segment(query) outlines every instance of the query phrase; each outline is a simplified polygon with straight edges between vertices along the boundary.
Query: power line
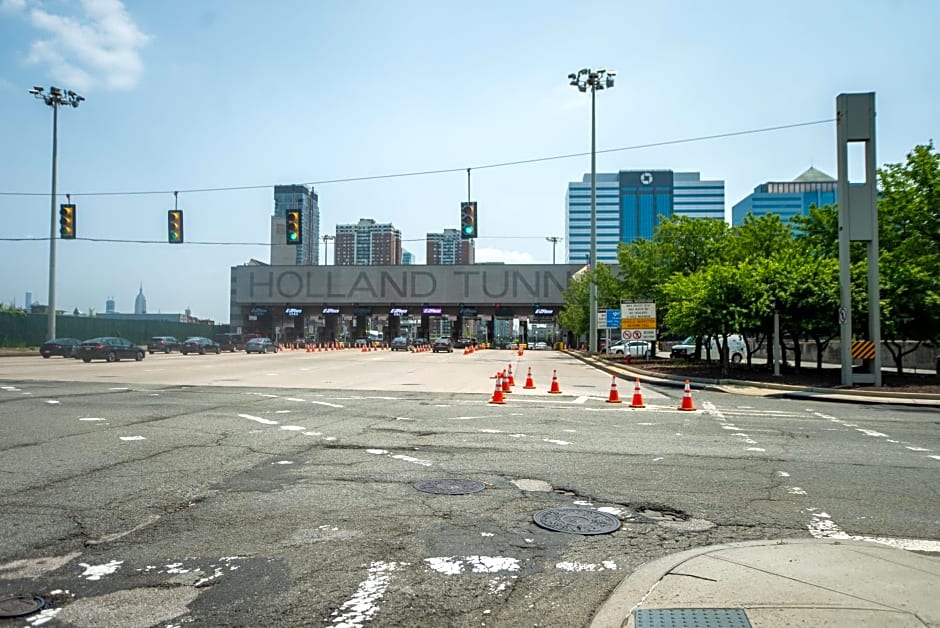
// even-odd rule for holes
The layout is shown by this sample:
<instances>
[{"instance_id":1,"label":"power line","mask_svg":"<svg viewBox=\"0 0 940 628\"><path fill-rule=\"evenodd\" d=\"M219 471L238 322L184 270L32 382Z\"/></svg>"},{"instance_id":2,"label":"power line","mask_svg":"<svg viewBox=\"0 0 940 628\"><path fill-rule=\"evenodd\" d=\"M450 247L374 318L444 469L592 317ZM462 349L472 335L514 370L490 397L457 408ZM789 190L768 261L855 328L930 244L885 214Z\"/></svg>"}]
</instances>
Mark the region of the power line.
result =
<instances>
[{"instance_id":1,"label":"power line","mask_svg":"<svg viewBox=\"0 0 940 628\"><path fill-rule=\"evenodd\" d=\"M580 152L567 154L488 164L476 166L405 172L322 180L302 183L310 186L423 176L461 172L474 169L479 170L522 165L589 156L591 152ZM596 154L621 152L673 145L706 141L826 124L835 122L834 118L782 125L656 142L602 150L597 150ZM265 184L261 185L232 186L208 188L196 188L180 190L105 192L85 192L71 193L71 196L128 196L161 195L177 193L206 193L268 189L280 184ZM23 192L0 192L0 196L48 196L48 193Z\"/></svg>"}]
</instances>

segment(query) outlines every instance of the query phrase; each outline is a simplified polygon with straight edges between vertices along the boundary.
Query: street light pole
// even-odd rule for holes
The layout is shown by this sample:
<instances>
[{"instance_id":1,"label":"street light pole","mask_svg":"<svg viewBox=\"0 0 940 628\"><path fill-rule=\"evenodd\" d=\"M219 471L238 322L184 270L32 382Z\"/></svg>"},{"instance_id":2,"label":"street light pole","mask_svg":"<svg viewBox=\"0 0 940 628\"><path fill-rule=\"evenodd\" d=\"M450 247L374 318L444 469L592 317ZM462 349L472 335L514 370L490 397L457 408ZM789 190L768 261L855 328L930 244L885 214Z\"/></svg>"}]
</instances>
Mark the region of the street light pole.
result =
<instances>
[{"instance_id":1,"label":"street light pole","mask_svg":"<svg viewBox=\"0 0 940 628\"><path fill-rule=\"evenodd\" d=\"M553 251L552 264L554 265L556 262L556 246L558 242L563 238L554 236L546 237L546 241L552 242L553 246Z\"/></svg>"},{"instance_id":2,"label":"street light pole","mask_svg":"<svg viewBox=\"0 0 940 628\"><path fill-rule=\"evenodd\" d=\"M584 67L576 73L569 74L570 85L577 87L582 93L590 89L591 93L591 198L590 221L590 252L588 258L588 264L591 272L589 290L589 352L597 351L597 287L594 275L597 267L596 218L596 112L595 103L597 90L613 87L616 73L602 68L595 71Z\"/></svg>"},{"instance_id":3,"label":"street light pole","mask_svg":"<svg viewBox=\"0 0 940 628\"><path fill-rule=\"evenodd\" d=\"M85 99L72 91L63 92L60 88L51 86L47 95L42 87L35 86L28 92L36 98L41 100L53 109L52 181L51 186L51 209L49 263L49 282L48 295L47 330L48 340L55 338L56 332L55 277L56 259L56 231L57 169L57 114L59 105L69 105L75 108Z\"/></svg>"},{"instance_id":4,"label":"street light pole","mask_svg":"<svg viewBox=\"0 0 940 628\"><path fill-rule=\"evenodd\" d=\"M324 265L329 265L328 250L328 242L335 239L335 236L330 235L326 234L322 236L324 243L324 248L325 256Z\"/></svg>"}]
</instances>

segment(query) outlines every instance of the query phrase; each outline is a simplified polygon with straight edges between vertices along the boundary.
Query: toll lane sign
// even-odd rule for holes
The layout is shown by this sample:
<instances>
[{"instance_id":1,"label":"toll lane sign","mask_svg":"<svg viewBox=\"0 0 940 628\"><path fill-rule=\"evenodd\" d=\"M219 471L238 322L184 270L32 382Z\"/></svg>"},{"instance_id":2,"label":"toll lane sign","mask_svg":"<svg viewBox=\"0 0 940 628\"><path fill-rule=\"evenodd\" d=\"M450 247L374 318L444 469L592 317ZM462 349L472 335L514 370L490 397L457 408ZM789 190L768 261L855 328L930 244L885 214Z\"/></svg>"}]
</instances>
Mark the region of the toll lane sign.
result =
<instances>
[{"instance_id":1,"label":"toll lane sign","mask_svg":"<svg viewBox=\"0 0 940 628\"><path fill-rule=\"evenodd\" d=\"M623 299L621 303L621 337L625 340L643 340L656 341L656 310L655 301L645 300L631 300Z\"/></svg>"}]
</instances>

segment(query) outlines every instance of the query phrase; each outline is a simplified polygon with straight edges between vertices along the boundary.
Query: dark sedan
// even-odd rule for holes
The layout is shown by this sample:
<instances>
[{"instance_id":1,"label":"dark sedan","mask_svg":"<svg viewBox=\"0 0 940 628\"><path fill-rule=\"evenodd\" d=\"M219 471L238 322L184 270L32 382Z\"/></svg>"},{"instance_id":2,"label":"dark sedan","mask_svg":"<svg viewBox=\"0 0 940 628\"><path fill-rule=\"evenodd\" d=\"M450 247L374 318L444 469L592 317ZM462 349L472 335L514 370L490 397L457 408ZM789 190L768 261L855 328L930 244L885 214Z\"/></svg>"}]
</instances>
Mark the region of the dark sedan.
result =
<instances>
[{"instance_id":1,"label":"dark sedan","mask_svg":"<svg viewBox=\"0 0 940 628\"><path fill-rule=\"evenodd\" d=\"M253 338L248 340L245 345L245 350L246 354L251 353L257 353L264 354L269 352L278 353L278 346L269 338L264 337L262 338Z\"/></svg>"},{"instance_id":2,"label":"dark sedan","mask_svg":"<svg viewBox=\"0 0 940 628\"><path fill-rule=\"evenodd\" d=\"M123 358L132 358L138 361L143 360L145 356L144 350L127 339L116 337L98 337L81 342L78 348L77 357L87 363L94 359L103 359L108 362L116 362Z\"/></svg>"},{"instance_id":3,"label":"dark sedan","mask_svg":"<svg viewBox=\"0 0 940 628\"><path fill-rule=\"evenodd\" d=\"M451 338L441 337L435 340L432 346L432 352L444 352L453 353L453 346L450 339Z\"/></svg>"},{"instance_id":4,"label":"dark sedan","mask_svg":"<svg viewBox=\"0 0 940 628\"><path fill-rule=\"evenodd\" d=\"M184 356L190 353L196 353L203 355L210 353L221 354L221 346L213 340L205 337L191 337L184 341L181 347L181 352Z\"/></svg>"},{"instance_id":5,"label":"dark sedan","mask_svg":"<svg viewBox=\"0 0 940 628\"><path fill-rule=\"evenodd\" d=\"M82 343L80 340L75 338L57 338L45 342L40 346L39 353L44 358L50 358L51 356L74 357L73 352L74 347Z\"/></svg>"},{"instance_id":6,"label":"dark sedan","mask_svg":"<svg viewBox=\"0 0 940 628\"><path fill-rule=\"evenodd\" d=\"M412 345L410 340L405 337L396 337L391 341L390 348L394 351L399 350L404 351L408 351L412 349Z\"/></svg>"},{"instance_id":7,"label":"dark sedan","mask_svg":"<svg viewBox=\"0 0 940 628\"><path fill-rule=\"evenodd\" d=\"M169 353L172 351L178 351L180 348L180 342L174 336L155 336L150 339L148 343L148 350L151 355L156 352Z\"/></svg>"}]
</instances>

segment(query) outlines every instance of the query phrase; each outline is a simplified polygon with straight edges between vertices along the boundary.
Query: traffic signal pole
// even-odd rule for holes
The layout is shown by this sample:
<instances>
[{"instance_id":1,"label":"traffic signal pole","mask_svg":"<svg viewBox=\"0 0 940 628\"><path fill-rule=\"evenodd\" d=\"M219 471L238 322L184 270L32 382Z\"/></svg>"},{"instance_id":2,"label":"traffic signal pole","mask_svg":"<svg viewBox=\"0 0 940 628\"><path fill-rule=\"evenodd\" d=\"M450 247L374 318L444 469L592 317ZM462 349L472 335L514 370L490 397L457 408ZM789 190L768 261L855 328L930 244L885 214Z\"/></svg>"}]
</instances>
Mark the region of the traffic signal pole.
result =
<instances>
[{"instance_id":1,"label":"traffic signal pole","mask_svg":"<svg viewBox=\"0 0 940 628\"><path fill-rule=\"evenodd\" d=\"M56 256L56 204L57 192L56 188L57 182L57 119L58 103L54 101L50 104L53 110L53 132L52 165L50 236L49 271L47 326L47 340L53 340L56 336L55 282Z\"/></svg>"}]
</instances>

